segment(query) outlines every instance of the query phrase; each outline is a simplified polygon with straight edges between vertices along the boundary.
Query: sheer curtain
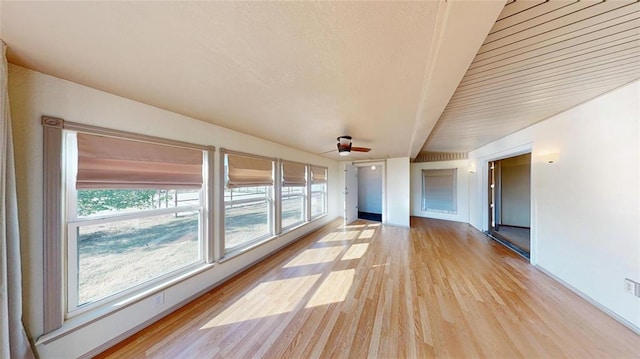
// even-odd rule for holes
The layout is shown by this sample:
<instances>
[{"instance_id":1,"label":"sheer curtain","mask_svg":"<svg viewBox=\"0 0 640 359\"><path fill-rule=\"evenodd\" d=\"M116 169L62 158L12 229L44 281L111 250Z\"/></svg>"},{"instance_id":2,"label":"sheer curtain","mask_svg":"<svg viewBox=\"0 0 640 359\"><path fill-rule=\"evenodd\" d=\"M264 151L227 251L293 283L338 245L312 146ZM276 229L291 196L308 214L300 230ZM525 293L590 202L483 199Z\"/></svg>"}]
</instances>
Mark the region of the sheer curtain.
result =
<instances>
[{"instance_id":1,"label":"sheer curtain","mask_svg":"<svg viewBox=\"0 0 640 359\"><path fill-rule=\"evenodd\" d=\"M20 242L18 230L18 220L15 175L8 91L8 68L6 56L6 44L0 40L0 165L0 357L16 359L27 358L35 358L22 323L22 288L20 254Z\"/></svg>"}]
</instances>

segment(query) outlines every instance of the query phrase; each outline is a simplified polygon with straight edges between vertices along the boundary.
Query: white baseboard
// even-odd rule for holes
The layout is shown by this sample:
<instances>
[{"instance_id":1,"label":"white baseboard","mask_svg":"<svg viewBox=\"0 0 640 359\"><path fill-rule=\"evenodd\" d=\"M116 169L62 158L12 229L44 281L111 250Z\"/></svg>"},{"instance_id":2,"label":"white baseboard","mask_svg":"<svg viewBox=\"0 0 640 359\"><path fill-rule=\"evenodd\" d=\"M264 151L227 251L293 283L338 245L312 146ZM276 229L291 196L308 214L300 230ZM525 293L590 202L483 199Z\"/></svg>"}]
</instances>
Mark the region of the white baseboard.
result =
<instances>
[{"instance_id":1,"label":"white baseboard","mask_svg":"<svg viewBox=\"0 0 640 359\"><path fill-rule=\"evenodd\" d=\"M403 228L409 229L410 227L410 225L398 224L387 222L382 223L387 226L389 226Z\"/></svg>"},{"instance_id":2,"label":"white baseboard","mask_svg":"<svg viewBox=\"0 0 640 359\"><path fill-rule=\"evenodd\" d=\"M592 305L617 321L638 335L640 335L640 328L601 304L592 298L568 283L558 277L550 272L550 271L539 265L534 265L537 269L561 284L585 300Z\"/></svg>"}]
</instances>

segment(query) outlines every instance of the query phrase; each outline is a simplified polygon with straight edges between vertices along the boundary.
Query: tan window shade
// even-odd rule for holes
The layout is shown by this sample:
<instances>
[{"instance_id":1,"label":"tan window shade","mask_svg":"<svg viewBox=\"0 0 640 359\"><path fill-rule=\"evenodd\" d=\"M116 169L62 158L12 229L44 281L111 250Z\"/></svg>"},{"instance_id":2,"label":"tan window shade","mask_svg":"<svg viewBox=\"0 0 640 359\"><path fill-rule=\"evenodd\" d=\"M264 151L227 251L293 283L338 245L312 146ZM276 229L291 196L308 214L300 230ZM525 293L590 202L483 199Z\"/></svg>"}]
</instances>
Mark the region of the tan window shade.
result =
<instances>
[{"instance_id":1,"label":"tan window shade","mask_svg":"<svg viewBox=\"0 0 640 359\"><path fill-rule=\"evenodd\" d=\"M327 181L327 168L318 166L311 166L311 179L312 183L322 183Z\"/></svg>"},{"instance_id":2,"label":"tan window shade","mask_svg":"<svg viewBox=\"0 0 640 359\"><path fill-rule=\"evenodd\" d=\"M456 183L457 173L457 169L423 169L423 210L428 210L445 211L451 213L455 213L457 209Z\"/></svg>"},{"instance_id":3,"label":"tan window shade","mask_svg":"<svg viewBox=\"0 0 640 359\"><path fill-rule=\"evenodd\" d=\"M227 188L247 187L256 186L266 186L273 185L273 160L254 157L246 157L233 154L227 154L228 175Z\"/></svg>"},{"instance_id":4,"label":"tan window shade","mask_svg":"<svg viewBox=\"0 0 640 359\"><path fill-rule=\"evenodd\" d=\"M283 179L282 186L293 186L304 187L306 184L306 166L303 164L295 163L291 162L283 161L282 166Z\"/></svg>"},{"instance_id":5,"label":"tan window shade","mask_svg":"<svg viewBox=\"0 0 640 359\"><path fill-rule=\"evenodd\" d=\"M191 149L110 137L81 133L77 133L78 151L78 171L76 183L77 189L109 189L120 188L124 189L157 188L200 188L203 182L202 171L203 155L201 150Z\"/></svg>"}]
</instances>

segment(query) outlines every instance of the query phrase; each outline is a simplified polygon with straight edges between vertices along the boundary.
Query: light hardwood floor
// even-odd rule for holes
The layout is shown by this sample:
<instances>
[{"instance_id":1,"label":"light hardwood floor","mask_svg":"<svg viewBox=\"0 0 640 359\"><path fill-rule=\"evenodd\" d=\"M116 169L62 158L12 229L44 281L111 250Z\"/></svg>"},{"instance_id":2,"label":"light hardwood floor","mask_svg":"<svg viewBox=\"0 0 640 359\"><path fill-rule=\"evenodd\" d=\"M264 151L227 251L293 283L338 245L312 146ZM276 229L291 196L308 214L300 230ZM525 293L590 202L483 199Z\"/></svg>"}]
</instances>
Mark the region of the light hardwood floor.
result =
<instances>
[{"instance_id":1,"label":"light hardwood floor","mask_svg":"<svg viewBox=\"0 0 640 359\"><path fill-rule=\"evenodd\" d=\"M490 240L467 224L412 218L411 229L383 226L376 222L360 221L345 227L336 222L306 237L103 353L99 358L128 358L143 357L166 358L424 358L428 357L541 358L640 358L640 337L580 298L515 254Z\"/></svg>"}]
</instances>

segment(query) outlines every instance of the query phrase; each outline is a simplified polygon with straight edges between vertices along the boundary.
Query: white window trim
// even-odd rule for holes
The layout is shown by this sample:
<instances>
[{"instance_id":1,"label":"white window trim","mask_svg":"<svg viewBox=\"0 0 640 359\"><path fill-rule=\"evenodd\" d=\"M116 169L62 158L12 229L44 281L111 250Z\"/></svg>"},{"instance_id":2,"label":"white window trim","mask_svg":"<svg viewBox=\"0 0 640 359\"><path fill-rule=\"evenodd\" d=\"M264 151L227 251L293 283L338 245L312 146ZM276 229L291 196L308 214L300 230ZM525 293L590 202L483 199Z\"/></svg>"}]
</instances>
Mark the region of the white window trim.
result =
<instances>
[{"instance_id":1,"label":"white window trim","mask_svg":"<svg viewBox=\"0 0 640 359\"><path fill-rule=\"evenodd\" d=\"M304 192L299 194L293 194L281 195L280 203L282 204L285 199L297 198L301 198L303 202L303 208L302 219L286 226L281 228L281 233L287 232L305 223L309 222L307 215L307 208L308 204L307 195L307 191L305 187ZM280 214L280 219L282 222L282 214ZM296 188L302 188L301 186Z\"/></svg>"},{"instance_id":2,"label":"white window trim","mask_svg":"<svg viewBox=\"0 0 640 359\"><path fill-rule=\"evenodd\" d=\"M329 178L329 174L328 167L310 164L306 167L308 167L308 196L308 215L309 221L313 221L323 217L328 214L328 194L329 190L328 186ZM326 172L326 180L323 182L316 182L319 183L323 183L325 188L322 192L318 191L314 192L312 189L313 184L311 180L311 168L312 166L324 168ZM319 214L313 215L311 208L312 201L312 197L314 193L324 193L323 199L324 205L323 212Z\"/></svg>"},{"instance_id":3,"label":"white window trim","mask_svg":"<svg viewBox=\"0 0 640 359\"><path fill-rule=\"evenodd\" d=\"M46 344L111 315L174 285L213 268L218 264L247 252L281 236L282 232L279 212L282 199L279 191L281 187L279 166L275 166L272 205L273 216L271 220L272 235L259 238L243 246L225 254L224 249L224 197L219 195L224 193L224 171L219 171L214 180L214 172L224 167L224 162L218 163L214 166L214 160L219 161L226 154L234 151L219 151L221 157L214 157L215 150L214 146L206 146L70 122L57 118L42 116L44 151L44 195L43 212L44 266L48 269L44 272L43 283L44 290L43 307L43 335L37 339L37 344ZM205 204L203 212L202 230L206 235L203 239L204 248L202 254L205 259L204 263L196 263L159 277L157 281L151 280L123 292L122 297L111 297L102 304L69 318L66 314L66 271L65 262L66 250L64 241L67 228L65 220L65 174L61 165L64 159L63 136L64 130L71 130L157 143L198 149L206 151L206 198L200 202ZM306 215L305 222L286 228L287 233L328 215L329 211L329 189L328 168L323 165L327 172L327 179L324 183L324 211L311 218L311 185L309 164L307 166ZM95 216L91 220L105 219L109 216ZM183 211L186 207L182 207L177 211ZM268 158L274 162L279 159Z\"/></svg>"},{"instance_id":4,"label":"white window trim","mask_svg":"<svg viewBox=\"0 0 640 359\"><path fill-rule=\"evenodd\" d=\"M245 252L245 248L251 248L277 237L280 229L279 219L280 203L277 199L280 197L279 191L280 181L279 159L275 158L251 154L222 148L220 152L220 213L221 213L219 226L220 230L219 234L221 239L218 248L220 255L219 261L238 252ZM232 247L226 247L226 230L225 226L226 214L226 204L233 204L248 203L259 202L254 200L235 200L227 202L225 198L225 187L227 175L225 169L225 155L233 155L266 160L271 161L273 170L273 185L264 185L267 189L267 196L265 196L268 206L267 220L270 233L257 237Z\"/></svg>"},{"instance_id":5,"label":"white window trim","mask_svg":"<svg viewBox=\"0 0 640 359\"><path fill-rule=\"evenodd\" d=\"M290 186L285 186L281 183L279 186L280 190L279 203L280 201L280 210L278 214L279 219L280 233L287 233L311 221L310 212L310 196L309 198L310 190L310 167L308 164L286 160L280 160L278 166L279 170L282 171L282 165L283 161L300 164L305 167L305 175L306 183L304 187L296 187L299 188L304 188L303 193L299 194L293 194L283 195L283 189ZM283 227L282 226L282 204L285 198L294 198L300 196L303 200L303 212L302 219L296 222ZM281 180L282 176L280 172L277 179Z\"/></svg>"},{"instance_id":6,"label":"white window trim","mask_svg":"<svg viewBox=\"0 0 640 359\"><path fill-rule=\"evenodd\" d=\"M312 215L310 213L311 219L311 220L315 220L322 217L327 215L328 213L328 189L325 189L325 191L321 191L311 192L311 197L315 193L323 193L324 205L323 210L320 214ZM311 203L311 198L309 202ZM326 182L325 185L326 187Z\"/></svg>"},{"instance_id":7,"label":"white window trim","mask_svg":"<svg viewBox=\"0 0 640 359\"><path fill-rule=\"evenodd\" d=\"M268 221L268 227L271 233L268 233L252 239L235 246L229 247L226 246L226 239L223 231L222 240L226 254L233 252L250 245L275 237L276 235L273 229L274 213L274 202L273 198L274 196L272 187L267 189L267 194L264 199L257 200L253 199L247 199L233 200L228 202L223 200L223 216L222 221L224 226L226 211L226 205L244 204L247 203L260 203L264 200L267 204L268 212L267 211ZM264 187L270 187L269 185Z\"/></svg>"},{"instance_id":8,"label":"white window trim","mask_svg":"<svg viewBox=\"0 0 640 359\"><path fill-rule=\"evenodd\" d=\"M212 171L215 147L205 146L87 125L70 122L57 118L42 116L44 151L44 224L43 228L45 277L43 282L44 290L44 333L51 333L63 327L66 321L79 314L96 314L87 316L79 325L76 319L72 327L76 328L121 308L112 305L114 301L128 302L124 297L139 298L143 295L150 295L154 292L196 274L210 266L213 261L210 248L213 230L211 205L213 201ZM78 131L189 148L206 151L205 164L208 175L205 179L201 193L201 203L200 207L201 217L199 231L202 247L200 251L202 260L133 287L83 307L81 311L70 311L68 303L67 265L68 248L66 246L68 229L65 206L67 176L63 171L66 167L64 141L64 130ZM187 210L186 206L177 208L178 213ZM102 220L91 217L90 221Z\"/></svg>"}]
</instances>

